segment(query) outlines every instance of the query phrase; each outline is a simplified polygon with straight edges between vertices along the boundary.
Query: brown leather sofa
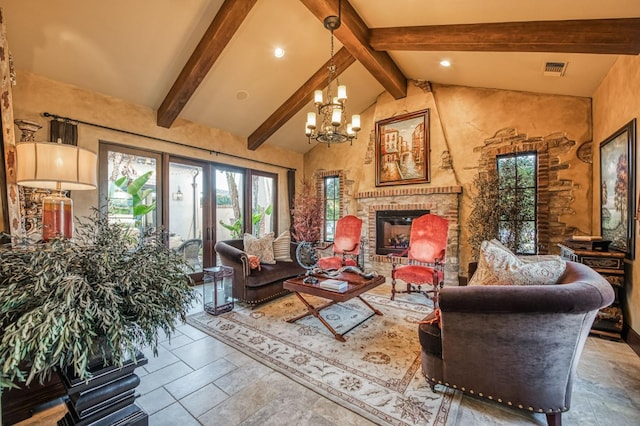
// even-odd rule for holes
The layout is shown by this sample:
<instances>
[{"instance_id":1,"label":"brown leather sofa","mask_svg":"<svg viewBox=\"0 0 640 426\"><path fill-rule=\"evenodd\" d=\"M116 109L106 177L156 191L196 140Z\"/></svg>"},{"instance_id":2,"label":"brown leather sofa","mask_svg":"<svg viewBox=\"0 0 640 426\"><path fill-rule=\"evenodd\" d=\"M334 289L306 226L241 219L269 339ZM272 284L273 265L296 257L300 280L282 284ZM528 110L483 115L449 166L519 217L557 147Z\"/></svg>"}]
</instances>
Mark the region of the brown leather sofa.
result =
<instances>
[{"instance_id":1,"label":"brown leather sofa","mask_svg":"<svg viewBox=\"0 0 640 426\"><path fill-rule=\"evenodd\" d=\"M444 287L440 294L441 326L423 323L419 327L419 336L422 349L422 370L428 382L436 389L436 385L442 385L516 409L546 414L548 425L561 425L561 413L570 409L572 388L578 362L591 326L598 310L611 304L615 298L612 287L602 276L583 264L567 262L566 270L555 285L521 286L480 286Z\"/></svg>"},{"instance_id":2,"label":"brown leather sofa","mask_svg":"<svg viewBox=\"0 0 640 426\"><path fill-rule=\"evenodd\" d=\"M243 250L243 239L218 241L214 247L220 258L223 265L232 267L234 271L233 288L233 297L244 303L255 305L289 293L290 292L282 287L285 280L305 273L307 271L299 265L295 255L297 244L292 241L290 245L290 254L293 262L278 261L273 265L261 264L261 270L250 269L248 256Z\"/></svg>"}]
</instances>

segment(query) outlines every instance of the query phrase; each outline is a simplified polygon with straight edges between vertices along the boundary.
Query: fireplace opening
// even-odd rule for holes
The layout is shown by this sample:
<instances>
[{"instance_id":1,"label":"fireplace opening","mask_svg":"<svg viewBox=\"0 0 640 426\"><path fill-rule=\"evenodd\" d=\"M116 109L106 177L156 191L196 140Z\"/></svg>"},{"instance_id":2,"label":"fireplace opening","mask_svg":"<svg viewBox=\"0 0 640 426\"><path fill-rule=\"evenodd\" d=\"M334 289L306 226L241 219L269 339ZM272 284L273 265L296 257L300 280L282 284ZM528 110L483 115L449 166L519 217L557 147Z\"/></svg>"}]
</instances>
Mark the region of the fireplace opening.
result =
<instances>
[{"instance_id":1,"label":"fireplace opening","mask_svg":"<svg viewBox=\"0 0 640 426\"><path fill-rule=\"evenodd\" d=\"M376 212L376 254L381 255L394 254L398 254L405 250L409 245L412 220L429 213L429 210L385 210Z\"/></svg>"}]
</instances>

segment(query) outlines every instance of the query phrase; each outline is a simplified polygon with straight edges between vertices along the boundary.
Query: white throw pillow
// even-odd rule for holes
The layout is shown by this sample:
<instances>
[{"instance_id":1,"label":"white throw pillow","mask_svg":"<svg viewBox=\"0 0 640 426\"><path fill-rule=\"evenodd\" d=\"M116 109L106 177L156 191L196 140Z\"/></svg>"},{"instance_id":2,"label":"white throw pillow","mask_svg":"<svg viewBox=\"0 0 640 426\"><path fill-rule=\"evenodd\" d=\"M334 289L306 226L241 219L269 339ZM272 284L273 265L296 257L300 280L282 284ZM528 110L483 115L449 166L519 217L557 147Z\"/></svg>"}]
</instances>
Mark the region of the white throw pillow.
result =
<instances>
[{"instance_id":1,"label":"white throw pillow","mask_svg":"<svg viewBox=\"0 0 640 426\"><path fill-rule=\"evenodd\" d=\"M243 240L244 251L249 255L253 255L258 257L261 263L268 264L275 264L276 262L274 255L273 249L274 233L272 232L258 238L250 234L245 233Z\"/></svg>"},{"instance_id":2,"label":"white throw pillow","mask_svg":"<svg viewBox=\"0 0 640 426\"><path fill-rule=\"evenodd\" d=\"M289 231L284 231L274 240L273 244L273 248L274 256L276 261L282 261L291 262L293 261L290 255L290 250L291 236Z\"/></svg>"},{"instance_id":3,"label":"white throw pillow","mask_svg":"<svg viewBox=\"0 0 640 426\"><path fill-rule=\"evenodd\" d=\"M555 284L565 270L567 262L558 256L535 256L531 259L517 256L497 240L482 242L477 270L469 281L468 285L540 285Z\"/></svg>"}]
</instances>

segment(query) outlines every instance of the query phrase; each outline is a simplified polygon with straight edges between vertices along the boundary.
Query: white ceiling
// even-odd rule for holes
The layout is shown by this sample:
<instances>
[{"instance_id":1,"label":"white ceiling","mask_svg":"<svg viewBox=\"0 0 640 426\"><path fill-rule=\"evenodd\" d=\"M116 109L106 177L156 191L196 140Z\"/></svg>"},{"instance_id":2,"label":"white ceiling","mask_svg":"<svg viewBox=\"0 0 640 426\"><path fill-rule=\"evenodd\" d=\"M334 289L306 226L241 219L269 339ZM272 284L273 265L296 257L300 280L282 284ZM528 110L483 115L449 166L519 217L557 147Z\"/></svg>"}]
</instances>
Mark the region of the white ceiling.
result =
<instances>
[{"instance_id":1,"label":"white ceiling","mask_svg":"<svg viewBox=\"0 0 640 426\"><path fill-rule=\"evenodd\" d=\"M157 109L223 2L219 0L0 0L6 22L9 44L17 71L26 70L53 79ZM329 58L329 33L318 19L298 0L259 0L182 112L179 117L247 137L254 131ZM616 55L460 52L425 52L391 51L390 55L407 78L450 84L582 96L590 97L615 60ZM440 0L351 0L351 4L369 28L420 25L545 20L640 17L640 0ZM358 113L370 106L384 89L357 61L339 77L348 89L347 113ZM313 110L310 103L265 142L301 152L311 148L304 135L305 112ZM546 61L569 61L565 77L544 77L543 68ZM287 54L279 60L272 55L276 46L284 48ZM445 57L453 63L447 70L437 64ZM247 99L239 99L238 91L247 91ZM336 39L336 51L342 46Z\"/></svg>"}]
</instances>

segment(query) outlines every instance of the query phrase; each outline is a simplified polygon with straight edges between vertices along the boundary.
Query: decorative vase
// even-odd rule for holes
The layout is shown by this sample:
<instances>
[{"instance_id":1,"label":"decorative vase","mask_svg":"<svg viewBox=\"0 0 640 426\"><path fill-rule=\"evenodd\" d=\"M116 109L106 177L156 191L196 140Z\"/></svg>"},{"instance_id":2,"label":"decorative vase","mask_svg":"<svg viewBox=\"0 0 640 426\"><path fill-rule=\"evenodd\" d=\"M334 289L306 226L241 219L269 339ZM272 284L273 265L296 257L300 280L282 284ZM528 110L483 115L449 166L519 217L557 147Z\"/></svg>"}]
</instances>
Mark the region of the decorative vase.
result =
<instances>
[{"instance_id":1,"label":"decorative vase","mask_svg":"<svg viewBox=\"0 0 640 426\"><path fill-rule=\"evenodd\" d=\"M301 266L306 269L306 278L302 281L305 283L315 283L319 280L312 276L312 272L317 266L318 259L317 252L317 243L315 242L302 241L298 243L296 250L296 259Z\"/></svg>"},{"instance_id":2,"label":"decorative vase","mask_svg":"<svg viewBox=\"0 0 640 426\"><path fill-rule=\"evenodd\" d=\"M134 372L135 368L147 364L148 360L142 353L138 353L135 360L131 359L125 362L122 367L110 366L104 367L102 357L91 362L90 370L93 376L87 380L77 378L69 371L63 371L60 375L67 390L69 397L67 404L68 413L58 422L58 426L73 425L84 426L88 425L101 426L120 424L135 426L148 426L148 415L135 404L135 388L140 383L140 379Z\"/></svg>"}]
</instances>

